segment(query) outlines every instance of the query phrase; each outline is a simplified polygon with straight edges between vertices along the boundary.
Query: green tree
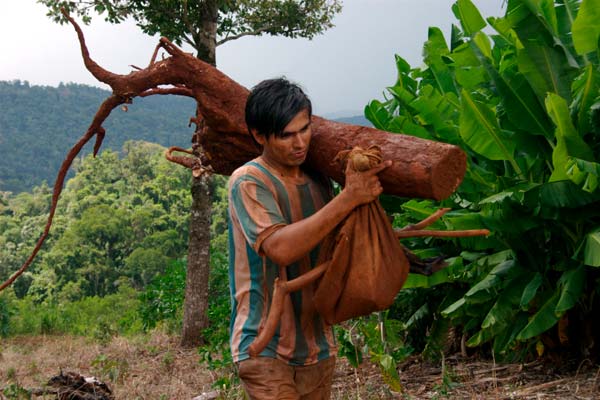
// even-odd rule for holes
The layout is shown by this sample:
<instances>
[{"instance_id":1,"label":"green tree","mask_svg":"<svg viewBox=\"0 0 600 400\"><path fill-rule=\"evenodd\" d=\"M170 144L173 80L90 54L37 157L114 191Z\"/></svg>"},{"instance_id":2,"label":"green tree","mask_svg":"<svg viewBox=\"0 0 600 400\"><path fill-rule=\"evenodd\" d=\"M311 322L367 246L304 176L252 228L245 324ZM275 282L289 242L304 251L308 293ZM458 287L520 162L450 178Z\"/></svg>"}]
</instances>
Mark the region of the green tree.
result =
<instances>
[{"instance_id":1,"label":"green tree","mask_svg":"<svg viewBox=\"0 0 600 400\"><path fill-rule=\"evenodd\" d=\"M98 13L111 23L119 23L131 16L143 32L150 35L159 34L166 36L177 44L187 43L196 50L198 58L216 66L216 47L229 41L238 39L244 36L254 36L266 34L294 38L299 37L312 38L333 26L332 19L341 9L341 1L337 0L222 0L196 1L178 0L173 1L151 0L82 0L76 1L54 0L37 0L49 7L49 15L57 22L65 22L60 10L61 6L81 16L84 22L90 23L92 13Z\"/></svg>"},{"instance_id":2,"label":"green tree","mask_svg":"<svg viewBox=\"0 0 600 400\"><path fill-rule=\"evenodd\" d=\"M27 85L20 81L0 82L0 125L2 129L2 144L0 148L0 191L10 191L16 194L24 191L28 191L44 182L53 183L59 168L70 146L74 136L85 130L90 115L101 101L110 95L109 91L81 84L61 84L57 87ZM165 146L176 144L176 137L173 133L186 128L190 113L195 107L193 100L186 97L164 96L154 96L140 99L126 112L114 112L104 126L111 134L107 136L103 146L117 151L121 149L126 141L133 139L153 142ZM87 155L92 149L83 149L82 154ZM39 135L39 131L44 131L44 135Z\"/></svg>"},{"instance_id":3,"label":"green tree","mask_svg":"<svg viewBox=\"0 0 600 400\"><path fill-rule=\"evenodd\" d=\"M55 225L44 251L24 277L13 287L18 297L34 296L37 303L80 299L87 296L101 296L114 293L124 279L139 291L156 275L163 272L168 263L180 258L186 247L189 205L186 171L172 168L163 155L165 149L158 145L142 142L127 142L124 147L122 159L117 153L107 150L94 159L91 155L77 162L75 176L67 182ZM32 193L21 193L15 196L7 194L3 198L3 208L0 218L0 275L5 278L22 263L33 246L48 212L47 204L50 194L46 184L33 189Z\"/></svg>"},{"instance_id":4,"label":"green tree","mask_svg":"<svg viewBox=\"0 0 600 400\"><path fill-rule=\"evenodd\" d=\"M332 27L333 16L341 10L341 0L210 0L206 1L192 0L161 1L157 0L81 0L77 1L53 0L37 0L49 7L49 15L57 22L65 22L59 9L64 8L81 16L85 22L90 22L92 13L104 15L106 20L112 23L118 23L129 17L133 17L142 31L152 35L158 33L169 38L178 44L189 43L196 51L196 57L216 66L216 46L246 36L267 34L294 38L299 37L311 38ZM200 332L208 325L207 313L209 297L210 245L210 220L211 210L210 175L205 174L194 178L191 186L192 199L187 266L186 293L182 339L183 345L195 345L201 342ZM196 140L199 136L195 134L192 138L194 152L199 157L202 151ZM200 123L195 127L198 132L205 128ZM201 116L197 114L197 121L201 121Z\"/></svg>"},{"instance_id":5,"label":"green tree","mask_svg":"<svg viewBox=\"0 0 600 400\"><path fill-rule=\"evenodd\" d=\"M471 0L458 0L452 8L462 27L454 27L448 43L439 28L430 28L428 41L424 45L424 67L413 69L397 55L398 80L388 89L389 97L386 101L372 101L365 109L366 115L377 128L458 144L467 152L469 165L464 181L457 192L441 205L454 208L437 226L452 229L466 229L485 226L493 232L489 238L467 238L454 241L413 240L411 246L422 254L439 253L450 255L449 267L429 277L410 276L405 288L429 288L438 300L438 316L430 330L430 350L435 354L452 323L464 329L469 347L490 343L495 354L508 358L522 356L535 346L539 352L544 346L542 336L567 346L587 357L591 348L590 338L580 334L591 329L592 314L599 306L600 226L598 178L600 174L600 87L598 53L599 24L595 18L600 3L596 0L533 1L509 0L505 17L483 19ZM421 218L435 210L432 202L412 200L401 205L404 215L398 217L398 224ZM406 320L424 319L423 314L436 311L431 302L428 308L419 303ZM497 32L490 36L482 30L489 25ZM445 284L442 296L437 287Z\"/></svg>"}]
</instances>

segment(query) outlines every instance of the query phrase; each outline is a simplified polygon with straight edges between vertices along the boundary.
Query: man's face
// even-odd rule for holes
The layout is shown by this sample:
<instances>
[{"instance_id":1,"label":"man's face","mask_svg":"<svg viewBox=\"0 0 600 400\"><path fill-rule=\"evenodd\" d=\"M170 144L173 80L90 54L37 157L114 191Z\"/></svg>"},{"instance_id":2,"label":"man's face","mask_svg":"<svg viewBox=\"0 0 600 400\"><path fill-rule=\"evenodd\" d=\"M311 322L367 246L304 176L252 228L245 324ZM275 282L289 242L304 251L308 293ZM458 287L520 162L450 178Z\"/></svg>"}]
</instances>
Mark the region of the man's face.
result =
<instances>
[{"instance_id":1,"label":"man's face","mask_svg":"<svg viewBox=\"0 0 600 400\"><path fill-rule=\"evenodd\" d=\"M308 110L303 110L294 116L290 122L285 127L281 136L272 135L267 139L261 135L255 135L256 140L263 146L263 159L271 165L283 172L294 173L306 159L311 137L311 133L310 120Z\"/></svg>"}]
</instances>

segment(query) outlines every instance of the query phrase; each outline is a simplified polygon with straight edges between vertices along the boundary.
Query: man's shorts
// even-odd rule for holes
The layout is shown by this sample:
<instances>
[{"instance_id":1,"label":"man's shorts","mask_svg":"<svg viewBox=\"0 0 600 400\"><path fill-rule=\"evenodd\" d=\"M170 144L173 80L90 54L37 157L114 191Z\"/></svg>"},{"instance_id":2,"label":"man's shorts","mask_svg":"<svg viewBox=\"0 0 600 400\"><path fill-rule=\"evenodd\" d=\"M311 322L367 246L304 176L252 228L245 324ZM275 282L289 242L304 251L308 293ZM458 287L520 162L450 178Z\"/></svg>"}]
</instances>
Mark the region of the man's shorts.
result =
<instances>
[{"instance_id":1,"label":"man's shorts","mask_svg":"<svg viewBox=\"0 0 600 400\"><path fill-rule=\"evenodd\" d=\"M335 357L331 357L313 365L305 366L291 366L280 360L267 357L258 357L245 360L238 364L239 376L246 392L251 400L326 400L330 398L332 380L335 367Z\"/></svg>"}]
</instances>

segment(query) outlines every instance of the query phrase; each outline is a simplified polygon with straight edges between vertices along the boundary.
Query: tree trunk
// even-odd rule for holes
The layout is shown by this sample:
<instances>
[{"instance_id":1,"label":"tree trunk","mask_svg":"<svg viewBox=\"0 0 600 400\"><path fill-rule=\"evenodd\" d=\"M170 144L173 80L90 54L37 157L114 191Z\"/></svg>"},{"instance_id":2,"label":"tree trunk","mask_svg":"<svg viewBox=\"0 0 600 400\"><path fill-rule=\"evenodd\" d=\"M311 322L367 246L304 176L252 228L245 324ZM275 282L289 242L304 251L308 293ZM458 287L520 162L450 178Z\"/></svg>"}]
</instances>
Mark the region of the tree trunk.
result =
<instances>
[{"instance_id":1,"label":"tree trunk","mask_svg":"<svg viewBox=\"0 0 600 400\"><path fill-rule=\"evenodd\" d=\"M210 269L210 235L211 213L212 209L210 187L210 174L203 174L198 177L193 176L191 190L192 200L190 220L187 265L183 321L181 337L181 345L185 347L197 346L203 342L202 330L208 327L208 296ZM215 2L208 2L205 20L201 21L196 49L198 58L214 66L216 65L216 44L217 8ZM196 111L196 131L192 139L194 154L199 158L202 154L202 149L198 139L204 127L199 109Z\"/></svg>"},{"instance_id":2,"label":"tree trunk","mask_svg":"<svg viewBox=\"0 0 600 400\"><path fill-rule=\"evenodd\" d=\"M181 338L181 346L190 347L196 346L202 343L201 331L208 326L208 318L207 314L208 304L208 289L210 266L210 227L211 205L208 174L193 178L191 190L192 196L192 201L189 230L189 239L184 306L184 314Z\"/></svg>"}]
</instances>

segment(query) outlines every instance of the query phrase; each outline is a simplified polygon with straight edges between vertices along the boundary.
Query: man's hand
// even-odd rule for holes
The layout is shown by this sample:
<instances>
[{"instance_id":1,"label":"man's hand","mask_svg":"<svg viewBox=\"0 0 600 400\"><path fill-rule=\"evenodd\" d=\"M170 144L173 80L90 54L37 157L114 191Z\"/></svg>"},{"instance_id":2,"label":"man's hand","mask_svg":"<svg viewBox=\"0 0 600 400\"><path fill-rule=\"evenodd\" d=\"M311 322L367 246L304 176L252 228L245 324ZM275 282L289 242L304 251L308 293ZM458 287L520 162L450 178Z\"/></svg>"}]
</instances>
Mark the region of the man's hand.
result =
<instances>
[{"instance_id":1,"label":"man's hand","mask_svg":"<svg viewBox=\"0 0 600 400\"><path fill-rule=\"evenodd\" d=\"M378 173L392 165L392 160L387 160L366 171L360 172L355 171L348 165L346 169L346 175L345 186L340 195L344 195L353 205L354 207L371 202L376 199L384 191L377 175Z\"/></svg>"}]
</instances>

